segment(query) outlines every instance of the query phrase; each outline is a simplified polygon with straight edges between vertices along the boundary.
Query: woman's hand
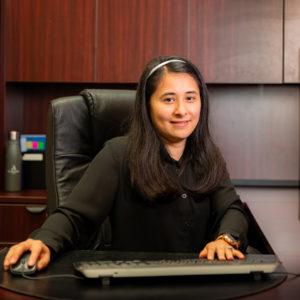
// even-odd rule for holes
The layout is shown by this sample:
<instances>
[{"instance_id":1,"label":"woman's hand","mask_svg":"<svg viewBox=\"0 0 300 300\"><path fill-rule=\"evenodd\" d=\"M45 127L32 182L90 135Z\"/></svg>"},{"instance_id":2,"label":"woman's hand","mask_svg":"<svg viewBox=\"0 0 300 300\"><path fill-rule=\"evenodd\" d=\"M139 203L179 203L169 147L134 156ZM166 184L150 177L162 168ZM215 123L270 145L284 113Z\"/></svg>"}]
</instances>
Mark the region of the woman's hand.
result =
<instances>
[{"instance_id":1,"label":"woman's hand","mask_svg":"<svg viewBox=\"0 0 300 300\"><path fill-rule=\"evenodd\" d=\"M199 258L207 258L207 260L214 260L216 254L219 260L223 261L228 260L233 260L235 256L236 257L240 259L244 259L245 258L242 252L234 248L225 241L220 239L211 242L206 245L199 255Z\"/></svg>"},{"instance_id":2,"label":"woman's hand","mask_svg":"<svg viewBox=\"0 0 300 300\"><path fill-rule=\"evenodd\" d=\"M5 257L4 262L4 270L8 270L10 266L16 263L24 252L28 251L32 252L31 253L28 263L28 266L33 266L38 259L37 270L40 271L48 265L50 261L50 250L44 243L39 240L27 239L27 240L17 244L11 247Z\"/></svg>"}]
</instances>

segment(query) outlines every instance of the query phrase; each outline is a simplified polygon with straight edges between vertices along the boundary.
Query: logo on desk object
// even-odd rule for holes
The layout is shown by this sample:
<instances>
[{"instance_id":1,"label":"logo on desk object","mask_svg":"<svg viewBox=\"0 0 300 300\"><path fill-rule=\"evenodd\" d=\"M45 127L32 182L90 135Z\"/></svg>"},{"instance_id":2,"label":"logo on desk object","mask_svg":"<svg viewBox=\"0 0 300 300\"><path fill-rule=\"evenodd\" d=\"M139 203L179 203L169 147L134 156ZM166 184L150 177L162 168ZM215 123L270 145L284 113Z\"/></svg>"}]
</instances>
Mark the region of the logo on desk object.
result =
<instances>
[{"instance_id":1,"label":"logo on desk object","mask_svg":"<svg viewBox=\"0 0 300 300\"><path fill-rule=\"evenodd\" d=\"M12 169L8 169L8 173L13 174L11 175L15 175L19 173L20 173L20 169L19 171L15 165L14 165L10 168Z\"/></svg>"}]
</instances>

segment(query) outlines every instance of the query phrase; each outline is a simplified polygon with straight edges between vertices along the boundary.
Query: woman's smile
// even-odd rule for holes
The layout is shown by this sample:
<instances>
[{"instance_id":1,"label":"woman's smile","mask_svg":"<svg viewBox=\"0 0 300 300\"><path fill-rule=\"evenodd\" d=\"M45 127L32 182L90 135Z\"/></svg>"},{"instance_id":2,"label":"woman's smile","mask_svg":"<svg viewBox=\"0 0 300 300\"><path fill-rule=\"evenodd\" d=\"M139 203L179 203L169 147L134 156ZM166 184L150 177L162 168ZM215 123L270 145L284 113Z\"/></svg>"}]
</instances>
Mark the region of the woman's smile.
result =
<instances>
[{"instance_id":1,"label":"woman's smile","mask_svg":"<svg viewBox=\"0 0 300 300\"><path fill-rule=\"evenodd\" d=\"M188 125L189 123L189 121L170 121L170 123L177 127L184 127Z\"/></svg>"}]
</instances>

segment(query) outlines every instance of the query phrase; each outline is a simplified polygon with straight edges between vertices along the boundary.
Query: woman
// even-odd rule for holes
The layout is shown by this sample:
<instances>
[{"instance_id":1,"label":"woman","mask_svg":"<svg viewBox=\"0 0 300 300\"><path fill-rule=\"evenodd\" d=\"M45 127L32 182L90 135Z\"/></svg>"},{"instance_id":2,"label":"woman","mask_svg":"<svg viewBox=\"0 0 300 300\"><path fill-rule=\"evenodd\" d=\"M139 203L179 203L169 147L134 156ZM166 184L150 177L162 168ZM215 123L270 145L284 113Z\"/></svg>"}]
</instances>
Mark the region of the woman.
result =
<instances>
[{"instance_id":1,"label":"woman","mask_svg":"<svg viewBox=\"0 0 300 300\"><path fill-rule=\"evenodd\" d=\"M49 263L52 255L74 248L83 231L92 233L109 214L112 227L112 250L124 251L195 252L200 252L198 257L213 260L216 255L219 260L243 259L244 255L240 250L245 248L248 223L242 204L231 183L222 156L210 137L208 125L208 98L206 86L198 69L189 61L181 57L158 57L150 62L145 68L138 86L131 128L128 135L110 140L98 154L70 196L66 204L55 211L33 237L12 247L5 258L4 267L7 271L10 264L14 264L25 250L32 251L28 265L32 266L38 259L38 270L45 268Z\"/></svg>"}]
</instances>

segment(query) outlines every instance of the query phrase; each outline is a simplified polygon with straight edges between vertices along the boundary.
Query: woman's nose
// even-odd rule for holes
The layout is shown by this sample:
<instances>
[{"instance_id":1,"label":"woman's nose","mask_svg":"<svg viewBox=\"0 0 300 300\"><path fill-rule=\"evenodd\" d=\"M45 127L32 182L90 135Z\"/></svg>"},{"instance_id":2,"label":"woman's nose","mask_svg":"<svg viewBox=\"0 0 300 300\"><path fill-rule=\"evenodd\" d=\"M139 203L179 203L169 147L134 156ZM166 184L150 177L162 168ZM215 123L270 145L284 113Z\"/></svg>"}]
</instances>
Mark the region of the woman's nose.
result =
<instances>
[{"instance_id":1,"label":"woman's nose","mask_svg":"<svg viewBox=\"0 0 300 300\"><path fill-rule=\"evenodd\" d=\"M174 112L176 116L177 115L185 115L187 112L185 103L180 98L176 103Z\"/></svg>"}]
</instances>

